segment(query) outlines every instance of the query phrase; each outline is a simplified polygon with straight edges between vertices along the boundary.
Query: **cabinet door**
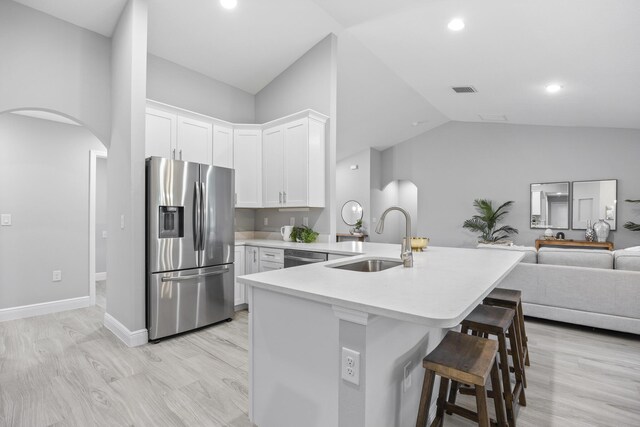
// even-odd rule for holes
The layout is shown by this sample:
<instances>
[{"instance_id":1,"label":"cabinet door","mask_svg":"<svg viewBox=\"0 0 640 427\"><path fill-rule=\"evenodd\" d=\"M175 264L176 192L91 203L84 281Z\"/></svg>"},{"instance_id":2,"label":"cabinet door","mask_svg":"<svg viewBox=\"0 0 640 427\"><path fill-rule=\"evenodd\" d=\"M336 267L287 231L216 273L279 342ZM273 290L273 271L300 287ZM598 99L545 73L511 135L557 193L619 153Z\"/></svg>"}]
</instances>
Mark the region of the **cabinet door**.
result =
<instances>
[{"instance_id":1,"label":"cabinet door","mask_svg":"<svg viewBox=\"0 0 640 427\"><path fill-rule=\"evenodd\" d=\"M211 164L212 158L212 124L197 120L178 116L177 150L176 159L206 164Z\"/></svg>"},{"instance_id":2,"label":"cabinet door","mask_svg":"<svg viewBox=\"0 0 640 427\"><path fill-rule=\"evenodd\" d=\"M245 274L253 274L259 272L259 257L258 248L254 247L250 247L246 247L245 264Z\"/></svg>"},{"instance_id":3,"label":"cabinet door","mask_svg":"<svg viewBox=\"0 0 640 427\"><path fill-rule=\"evenodd\" d=\"M146 118L145 157L156 156L166 158L172 158L172 151L176 145L176 133L177 115L160 110L146 108Z\"/></svg>"},{"instance_id":4,"label":"cabinet door","mask_svg":"<svg viewBox=\"0 0 640 427\"><path fill-rule=\"evenodd\" d=\"M238 306L246 303L246 286L242 284L237 281L237 277L245 274L245 247L241 246L235 248L234 274L234 305Z\"/></svg>"},{"instance_id":5,"label":"cabinet door","mask_svg":"<svg viewBox=\"0 0 640 427\"><path fill-rule=\"evenodd\" d=\"M308 200L308 119L302 119L289 123L284 128L284 206L307 206Z\"/></svg>"},{"instance_id":6,"label":"cabinet door","mask_svg":"<svg viewBox=\"0 0 640 427\"><path fill-rule=\"evenodd\" d=\"M260 129L236 129L234 133L234 139L233 143L234 155L236 202L236 207L245 208L253 208L262 206L262 133Z\"/></svg>"},{"instance_id":7,"label":"cabinet door","mask_svg":"<svg viewBox=\"0 0 640 427\"><path fill-rule=\"evenodd\" d=\"M263 207L278 207L282 206L283 178L284 157L283 152L284 134L283 127L277 127L263 131Z\"/></svg>"},{"instance_id":8,"label":"cabinet door","mask_svg":"<svg viewBox=\"0 0 640 427\"><path fill-rule=\"evenodd\" d=\"M219 166L229 168L234 168L233 147L233 128L219 125L213 125L213 160L212 164L215 166Z\"/></svg>"}]
</instances>

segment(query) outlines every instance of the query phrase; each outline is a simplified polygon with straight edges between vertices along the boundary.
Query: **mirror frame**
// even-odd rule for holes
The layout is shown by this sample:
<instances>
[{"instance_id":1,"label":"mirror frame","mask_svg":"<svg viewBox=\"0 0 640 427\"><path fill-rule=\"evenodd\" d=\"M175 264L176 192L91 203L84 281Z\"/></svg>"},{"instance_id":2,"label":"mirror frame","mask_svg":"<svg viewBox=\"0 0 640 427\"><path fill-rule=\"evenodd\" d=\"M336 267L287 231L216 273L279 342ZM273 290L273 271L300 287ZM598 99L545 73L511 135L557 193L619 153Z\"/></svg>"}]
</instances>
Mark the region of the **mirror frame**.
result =
<instances>
[{"instance_id":1,"label":"mirror frame","mask_svg":"<svg viewBox=\"0 0 640 427\"><path fill-rule=\"evenodd\" d=\"M529 221L530 229L537 230L553 229L554 230L570 230L570 226L572 225L572 183L569 181L556 181L558 182L553 182L531 183L530 186L529 196L530 208L530 214ZM531 223L531 219L533 215L532 196L533 191L532 190L534 185L545 185L548 184L566 184L567 186L567 225L566 227L551 227L547 226L543 227L533 227Z\"/></svg>"},{"instance_id":2,"label":"mirror frame","mask_svg":"<svg viewBox=\"0 0 640 427\"><path fill-rule=\"evenodd\" d=\"M347 222L344 216L344 209L346 205L352 202L357 203L360 207L361 210L359 220L362 220L364 212L364 210L362 206L358 201L354 200L348 200L348 201L344 203L341 209L341 217L344 223L350 226L355 226L355 224L356 224L358 220L356 220L356 222L352 223Z\"/></svg>"},{"instance_id":3,"label":"mirror frame","mask_svg":"<svg viewBox=\"0 0 640 427\"><path fill-rule=\"evenodd\" d=\"M615 227L610 223L611 228L610 231L616 231L618 222L618 210L617 206L618 196L618 179L596 179L594 180L590 180L572 181L571 184L571 230L586 230L586 228L574 227L573 214L573 204L574 184L577 183L602 182L601 181L615 181L615 209L614 220ZM596 222L600 219L598 218Z\"/></svg>"}]
</instances>

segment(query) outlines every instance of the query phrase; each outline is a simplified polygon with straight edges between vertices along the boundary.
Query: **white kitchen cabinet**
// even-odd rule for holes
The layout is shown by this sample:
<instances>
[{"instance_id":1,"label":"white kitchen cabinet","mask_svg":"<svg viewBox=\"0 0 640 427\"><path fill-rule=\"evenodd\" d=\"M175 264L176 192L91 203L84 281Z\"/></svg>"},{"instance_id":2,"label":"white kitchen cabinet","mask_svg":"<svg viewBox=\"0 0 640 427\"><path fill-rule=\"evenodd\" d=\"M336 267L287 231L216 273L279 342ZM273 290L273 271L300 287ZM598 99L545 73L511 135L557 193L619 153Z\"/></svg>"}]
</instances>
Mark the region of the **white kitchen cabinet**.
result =
<instances>
[{"instance_id":1,"label":"white kitchen cabinet","mask_svg":"<svg viewBox=\"0 0 640 427\"><path fill-rule=\"evenodd\" d=\"M253 274L259 272L259 251L257 247L247 246L245 250L245 274Z\"/></svg>"},{"instance_id":2,"label":"white kitchen cabinet","mask_svg":"<svg viewBox=\"0 0 640 427\"><path fill-rule=\"evenodd\" d=\"M265 248L261 247L259 250L259 272L275 270L284 268L284 249Z\"/></svg>"},{"instance_id":3,"label":"white kitchen cabinet","mask_svg":"<svg viewBox=\"0 0 640 427\"><path fill-rule=\"evenodd\" d=\"M246 285L242 284L237 281L237 277L245 274L245 247L241 246L235 247L234 257L235 255L234 264L234 305L237 307L247 303L246 292Z\"/></svg>"},{"instance_id":4,"label":"white kitchen cabinet","mask_svg":"<svg viewBox=\"0 0 640 427\"><path fill-rule=\"evenodd\" d=\"M176 147L177 125L177 114L151 108L147 108L146 113L145 130L146 134L145 141L145 157L155 156L167 158L172 158L172 150Z\"/></svg>"},{"instance_id":5,"label":"white kitchen cabinet","mask_svg":"<svg viewBox=\"0 0 640 427\"><path fill-rule=\"evenodd\" d=\"M181 160L207 164L211 164L212 154L212 124L202 121L186 117L178 116L178 123L177 142L175 158Z\"/></svg>"},{"instance_id":6,"label":"white kitchen cabinet","mask_svg":"<svg viewBox=\"0 0 640 427\"><path fill-rule=\"evenodd\" d=\"M216 125L213 126L213 153L212 164L215 166L219 166L229 168L234 168L234 143L233 145L234 132L231 126Z\"/></svg>"},{"instance_id":7,"label":"white kitchen cabinet","mask_svg":"<svg viewBox=\"0 0 640 427\"><path fill-rule=\"evenodd\" d=\"M325 129L326 117L309 113L306 117L288 121L263 130L263 207L324 207L325 203Z\"/></svg>"},{"instance_id":8,"label":"white kitchen cabinet","mask_svg":"<svg viewBox=\"0 0 640 427\"><path fill-rule=\"evenodd\" d=\"M253 128L241 129L234 129L233 148L235 175L236 207L243 208L253 208L262 207L262 130L258 127Z\"/></svg>"}]
</instances>

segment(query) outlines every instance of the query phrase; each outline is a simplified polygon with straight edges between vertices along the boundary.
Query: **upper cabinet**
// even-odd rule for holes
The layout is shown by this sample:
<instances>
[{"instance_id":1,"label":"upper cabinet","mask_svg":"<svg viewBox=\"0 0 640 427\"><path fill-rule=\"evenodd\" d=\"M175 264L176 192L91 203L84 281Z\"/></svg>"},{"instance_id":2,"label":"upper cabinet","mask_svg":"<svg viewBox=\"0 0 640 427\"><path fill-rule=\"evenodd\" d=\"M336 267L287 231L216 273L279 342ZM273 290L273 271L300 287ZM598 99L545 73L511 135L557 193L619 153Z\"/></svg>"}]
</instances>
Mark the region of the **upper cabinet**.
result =
<instances>
[{"instance_id":1,"label":"upper cabinet","mask_svg":"<svg viewBox=\"0 0 640 427\"><path fill-rule=\"evenodd\" d=\"M259 126L252 127L234 129L233 147L233 152L235 171L236 207L243 208L255 208L262 207L262 132Z\"/></svg>"},{"instance_id":2,"label":"upper cabinet","mask_svg":"<svg viewBox=\"0 0 640 427\"><path fill-rule=\"evenodd\" d=\"M233 144L234 132L232 127L214 124L213 129L213 165L223 167L230 168L234 168L234 148Z\"/></svg>"},{"instance_id":3,"label":"upper cabinet","mask_svg":"<svg viewBox=\"0 0 640 427\"><path fill-rule=\"evenodd\" d=\"M265 128L263 132L263 207L325 207L325 131L326 117L310 112L304 114L302 118L290 118L282 123L274 126Z\"/></svg>"},{"instance_id":4,"label":"upper cabinet","mask_svg":"<svg viewBox=\"0 0 640 427\"><path fill-rule=\"evenodd\" d=\"M174 159L207 164L211 164L212 154L212 124L202 121L184 117L178 115L178 126L176 152L174 155Z\"/></svg>"},{"instance_id":5,"label":"upper cabinet","mask_svg":"<svg viewBox=\"0 0 640 427\"><path fill-rule=\"evenodd\" d=\"M146 157L155 156L169 158L173 158L172 153L176 146L177 124L177 115L175 114L151 108L147 108L146 113L146 126L145 151Z\"/></svg>"}]
</instances>

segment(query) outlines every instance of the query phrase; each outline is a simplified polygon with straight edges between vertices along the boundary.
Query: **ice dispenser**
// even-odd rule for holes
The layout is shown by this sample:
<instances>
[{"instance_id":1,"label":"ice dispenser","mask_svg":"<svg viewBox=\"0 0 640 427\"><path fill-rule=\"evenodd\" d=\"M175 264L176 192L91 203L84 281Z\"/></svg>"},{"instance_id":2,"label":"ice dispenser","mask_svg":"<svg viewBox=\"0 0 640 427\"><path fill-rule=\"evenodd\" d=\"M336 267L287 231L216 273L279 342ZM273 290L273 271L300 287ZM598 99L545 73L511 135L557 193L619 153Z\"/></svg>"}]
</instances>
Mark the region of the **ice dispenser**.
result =
<instances>
[{"instance_id":1,"label":"ice dispenser","mask_svg":"<svg viewBox=\"0 0 640 427\"><path fill-rule=\"evenodd\" d=\"M184 237L184 207L180 206L159 206L159 238L179 238Z\"/></svg>"}]
</instances>

